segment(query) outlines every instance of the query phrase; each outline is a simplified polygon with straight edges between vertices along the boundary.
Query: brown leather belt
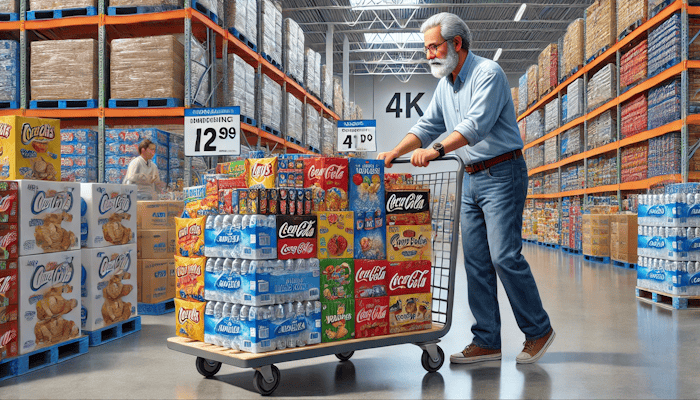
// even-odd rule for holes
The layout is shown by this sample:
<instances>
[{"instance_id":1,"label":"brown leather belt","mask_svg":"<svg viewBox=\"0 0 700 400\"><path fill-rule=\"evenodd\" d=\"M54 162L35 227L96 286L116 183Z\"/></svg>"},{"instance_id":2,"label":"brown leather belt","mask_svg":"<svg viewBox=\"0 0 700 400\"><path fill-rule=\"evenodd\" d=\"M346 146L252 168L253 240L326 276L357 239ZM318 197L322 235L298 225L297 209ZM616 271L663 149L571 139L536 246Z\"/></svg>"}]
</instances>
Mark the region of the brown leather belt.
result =
<instances>
[{"instance_id":1,"label":"brown leather belt","mask_svg":"<svg viewBox=\"0 0 700 400\"><path fill-rule=\"evenodd\" d=\"M473 174L489 168L502 162L513 159L516 159L522 156L522 151L519 149L495 157L488 160L483 161L471 164L465 166L465 171L469 174Z\"/></svg>"}]
</instances>

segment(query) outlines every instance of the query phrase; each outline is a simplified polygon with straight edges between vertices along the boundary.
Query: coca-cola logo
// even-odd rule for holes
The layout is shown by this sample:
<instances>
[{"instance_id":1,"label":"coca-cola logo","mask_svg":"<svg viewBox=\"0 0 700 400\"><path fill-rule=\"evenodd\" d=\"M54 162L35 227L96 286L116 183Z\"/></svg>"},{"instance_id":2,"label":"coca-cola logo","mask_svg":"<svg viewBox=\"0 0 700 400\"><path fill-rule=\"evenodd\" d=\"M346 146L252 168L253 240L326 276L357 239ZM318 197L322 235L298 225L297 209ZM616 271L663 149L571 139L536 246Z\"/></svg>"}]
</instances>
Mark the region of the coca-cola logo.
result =
<instances>
[{"instance_id":1,"label":"coca-cola logo","mask_svg":"<svg viewBox=\"0 0 700 400\"><path fill-rule=\"evenodd\" d=\"M251 169L251 178L258 180L265 177L272 175L272 163L255 163Z\"/></svg>"},{"instance_id":2,"label":"coca-cola logo","mask_svg":"<svg viewBox=\"0 0 700 400\"><path fill-rule=\"evenodd\" d=\"M0 339L0 347L4 347L17 338L18 334L16 329L12 329L4 333Z\"/></svg>"},{"instance_id":3,"label":"coca-cola logo","mask_svg":"<svg viewBox=\"0 0 700 400\"><path fill-rule=\"evenodd\" d=\"M313 180L322 177L327 180L339 180L343 179L345 173L345 169L341 165L337 164L333 164L323 168L318 168L314 165L311 165L308 170L308 177Z\"/></svg>"},{"instance_id":4,"label":"coca-cola logo","mask_svg":"<svg viewBox=\"0 0 700 400\"><path fill-rule=\"evenodd\" d=\"M386 212L389 213L393 212L424 211L426 210L427 201L424 193L409 193L406 195L398 195L395 193L391 193L386 202Z\"/></svg>"},{"instance_id":5,"label":"coca-cola logo","mask_svg":"<svg viewBox=\"0 0 700 400\"><path fill-rule=\"evenodd\" d=\"M363 282L374 282L384 280L386 276L386 267L382 266L375 266L370 269L365 269L361 268L356 271L356 275L355 280L356 283Z\"/></svg>"},{"instance_id":6,"label":"coca-cola logo","mask_svg":"<svg viewBox=\"0 0 700 400\"><path fill-rule=\"evenodd\" d=\"M8 276L1 278L0 279L0 294L5 294L9 292L11 284L17 280L15 279L17 279L15 275L10 275L12 276Z\"/></svg>"},{"instance_id":7,"label":"coca-cola logo","mask_svg":"<svg viewBox=\"0 0 700 400\"><path fill-rule=\"evenodd\" d=\"M189 309L184 307L179 310L178 317L178 321L181 325L185 323L189 320L195 323L199 323L200 319L199 313L195 308Z\"/></svg>"},{"instance_id":8,"label":"coca-cola logo","mask_svg":"<svg viewBox=\"0 0 700 400\"><path fill-rule=\"evenodd\" d=\"M8 211L13 203L13 200L17 197L15 196L17 195L13 194L11 195L3 196L0 200L0 212L4 212Z\"/></svg>"},{"instance_id":9,"label":"coca-cola logo","mask_svg":"<svg viewBox=\"0 0 700 400\"><path fill-rule=\"evenodd\" d=\"M417 270L408 275L404 275L396 274L391 278L389 286L390 290L394 291L400 289L419 289L425 287L427 282L427 276L430 270Z\"/></svg>"},{"instance_id":10,"label":"coca-cola logo","mask_svg":"<svg viewBox=\"0 0 700 400\"><path fill-rule=\"evenodd\" d=\"M365 308L360 310L357 312L356 321L357 323L361 323L378 320L385 319L387 314L388 306L376 306L370 309Z\"/></svg>"},{"instance_id":11,"label":"coca-cola logo","mask_svg":"<svg viewBox=\"0 0 700 400\"><path fill-rule=\"evenodd\" d=\"M278 234L279 239L302 238L313 238L315 235L315 230L316 220L306 220L296 224L292 224L285 222L281 225L279 229Z\"/></svg>"},{"instance_id":12,"label":"coca-cola logo","mask_svg":"<svg viewBox=\"0 0 700 400\"><path fill-rule=\"evenodd\" d=\"M313 243L307 242L303 242L297 245L293 245L283 244L280 249L280 255L295 255L299 256L312 254L314 251L314 247Z\"/></svg>"},{"instance_id":13,"label":"coca-cola logo","mask_svg":"<svg viewBox=\"0 0 700 400\"><path fill-rule=\"evenodd\" d=\"M1 238L0 239L0 248L7 249L14 243L17 242L18 235L17 231L11 231Z\"/></svg>"},{"instance_id":14,"label":"coca-cola logo","mask_svg":"<svg viewBox=\"0 0 700 400\"><path fill-rule=\"evenodd\" d=\"M200 276L201 274L201 265L197 264L190 264L192 265L179 266L176 270L176 277L181 278L188 275Z\"/></svg>"}]
</instances>

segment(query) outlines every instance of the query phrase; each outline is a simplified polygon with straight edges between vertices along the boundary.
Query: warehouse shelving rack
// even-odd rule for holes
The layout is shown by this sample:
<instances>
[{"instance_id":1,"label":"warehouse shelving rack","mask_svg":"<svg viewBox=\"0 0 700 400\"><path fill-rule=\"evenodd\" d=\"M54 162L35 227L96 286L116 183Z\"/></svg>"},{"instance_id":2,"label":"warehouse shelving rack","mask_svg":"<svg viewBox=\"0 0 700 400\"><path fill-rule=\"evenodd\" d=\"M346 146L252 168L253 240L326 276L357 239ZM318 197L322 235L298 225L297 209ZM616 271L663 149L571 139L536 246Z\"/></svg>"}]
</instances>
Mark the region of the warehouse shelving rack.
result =
<instances>
[{"instance_id":1,"label":"warehouse shelving rack","mask_svg":"<svg viewBox=\"0 0 700 400\"><path fill-rule=\"evenodd\" d=\"M1 109L0 115L16 115L32 117L59 118L63 128L83 126L97 126L98 136L98 182L104 182L104 148L106 127L122 125L182 125L184 121L184 109L194 106L190 72L191 66L191 36L203 43L208 52L209 65L213 65L217 57L222 59L224 74L228 75L227 60L224 54L235 53L256 69L258 75L266 74L281 85L284 92L289 92L306 104L310 104L317 109L322 117L338 120L339 116L284 73L203 14L191 7L191 0L184 0L184 9L153 13L113 16L106 15L107 0L98 0L98 15L44 20L26 20L27 0L20 0L20 21L0 22L0 37L19 39L20 53L20 109ZM107 57L108 42L115 38L138 37L166 34L185 34L184 107L162 108L107 108L107 88L109 80ZM42 40L73 39L94 37L98 42L98 107L87 109L28 109L29 70L28 47L31 39ZM303 147L271 134L255 126L241 123L241 128L249 144L282 146L286 152L311 153ZM217 68L208 68L210 95L207 106L216 106ZM185 183L191 182L191 159L186 156ZM228 87L224 85L223 90L226 98ZM255 106L258 114L260 107Z\"/></svg>"}]
</instances>

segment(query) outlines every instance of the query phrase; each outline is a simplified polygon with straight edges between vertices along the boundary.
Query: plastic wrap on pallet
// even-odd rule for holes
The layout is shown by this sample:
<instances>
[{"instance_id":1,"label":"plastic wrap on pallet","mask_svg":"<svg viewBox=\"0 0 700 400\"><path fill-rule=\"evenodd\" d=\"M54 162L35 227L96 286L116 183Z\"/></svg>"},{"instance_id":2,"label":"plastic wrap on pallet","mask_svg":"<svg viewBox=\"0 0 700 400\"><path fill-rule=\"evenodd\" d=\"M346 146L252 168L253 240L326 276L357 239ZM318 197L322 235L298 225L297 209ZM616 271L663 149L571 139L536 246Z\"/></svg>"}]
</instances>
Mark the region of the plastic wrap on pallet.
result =
<instances>
[{"instance_id":1,"label":"plastic wrap on pallet","mask_svg":"<svg viewBox=\"0 0 700 400\"><path fill-rule=\"evenodd\" d=\"M285 135L301 141L303 137L303 102L289 92L285 93L287 108L286 110Z\"/></svg>"},{"instance_id":2,"label":"plastic wrap on pallet","mask_svg":"<svg viewBox=\"0 0 700 400\"><path fill-rule=\"evenodd\" d=\"M617 96L616 75L616 69L615 64L611 63L606 65L597 72L589 79L587 89L587 100L588 110L592 110L600 106Z\"/></svg>"},{"instance_id":3,"label":"plastic wrap on pallet","mask_svg":"<svg viewBox=\"0 0 700 400\"><path fill-rule=\"evenodd\" d=\"M551 194L559 192L559 171L552 171L544 173L544 181L543 190L544 194Z\"/></svg>"},{"instance_id":4,"label":"plastic wrap on pallet","mask_svg":"<svg viewBox=\"0 0 700 400\"><path fill-rule=\"evenodd\" d=\"M544 132L548 133L559 127L559 107L560 103L558 98L555 98L545 105L545 125Z\"/></svg>"},{"instance_id":5,"label":"plastic wrap on pallet","mask_svg":"<svg viewBox=\"0 0 700 400\"><path fill-rule=\"evenodd\" d=\"M600 186L617 184L617 155L613 153L611 154L603 155L588 159L588 166L587 187L591 188Z\"/></svg>"},{"instance_id":6,"label":"plastic wrap on pallet","mask_svg":"<svg viewBox=\"0 0 700 400\"><path fill-rule=\"evenodd\" d=\"M330 106L333 102L333 79L329 69L324 64L321 68L321 95L323 103Z\"/></svg>"},{"instance_id":7,"label":"plastic wrap on pallet","mask_svg":"<svg viewBox=\"0 0 700 400\"><path fill-rule=\"evenodd\" d=\"M191 93L193 102L199 105L206 106L210 97L209 86L209 81L210 77L207 72L209 67L208 60L207 51L199 41L193 36L191 38L191 66L190 70L191 78ZM181 44L184 40L184 36L180 36Z\"/></svg>"},{"instance_id":8,"label":"plastic wrap on pallet","mask_svg":"<svg viewBox=\"0 0 700 400\"><path fill-rule=\"evenodd\" d=\"M282 64L282 17L281 6L279 3L268 0L262 0L261 5L261 12L262 18L261 31L262 51L278 63Z\"/></svg>"},{"instance_id":9,"label":"plastic wrap on pallet","mask_svg":"<svg viewBox=\"0 0 700 400\"><path fill-rule=\"evenodd\" d=\"M647 19L647 0L617 0L617 37L619 37L629 28L633 27L637 22L642 23Z\"/></svg>"},{"instance_id":10,"label":"plastic wrap on pallet","mask_svg":"<svg viewBox=\"0 0 700 400\"><path fill-rule=\"evenodd\" d=\"M560 145L560 158L564 159L573 155L580 153L583 147L583 136L582 132L583 126L579 125L566 131L561 134Z\"/></svg>"},{"instance_id":11,"label":"plastic wrap on pallet","mask_svg":"<svg viewBox=\"0 0 700 400\"><path fill-rule=\"evenodd\" d=\"M18 13L19 11L19 5L17 0L1 0L0 3L0 13Z\"/></svg>"},{"instance_id":12,"label":"plastic wrap on pallet","mask_svg":"<svg viewBox=\"0 0 700 400\"><path fill-rule=\"evenodd\" d=\"M586 42L585 60L588 60L597 55L602 50L615 44L617 39L616 32L616 0L595 0L587 9L585 36Z\"/></svg>"},{"instance_id":13,"label":"plastic wrap on pallet","mask_svg":"<svg viewBox=\"0 0 700 400\"><path fill-rule=\"evenodd\" d=\"M647 117L648 109L646 93L640 93L625 103L621 107L621 115L620 134L621 138L629 137L640 133L646 131L648 126Z\"/></svg>"},{"instance_id":14,"label":"plastic wrap on pallet","mask_svg":"<svg viewBox=\"0 0 700 400\"><path fill-rule=\"evenodd\" d=\"M612 110L607 110L589 122L588 127L588 132L587 149L590 150L612 142L617 139L616 111Z\"/></svg>"},{"instance_id":15,"label":"plastic wrap on pallet","mask_svg":"<svg viewBox=\"0 0 700 400\"><path fill-rule=\"evenodd\" d=\"M700 35L697 34L700 32L700 18L695 17L694 19L691 15L689 18L689 41L694 38L696 39L689 43L688 56L689 60L700 60Z\"/></svg>"},{"instance_id":16,"label":"plastic wrap on pallet","mask_svg":"<svg viewBox=\"0 0 700 400\"><path fill-rule=\"evenodd\" d=\"M578 118L584 114L583 103L583 97L584 93L583 84L583 78L578 78L571 83L567 87L567 120L572 120Z\"/></svg>"},{"instance_id":17,"label":"plastic wrap on pallet","mask_svg":"<svg viewBox=\"0 0 700 400\"><path fill-rule=\"evenodd\" d=\"M651 18L657 14L665 8L672 3L673 2L671 2L667 0L648 0L648 18Z\"/></svg>"},{"instance_id":18,"label":"plastic wrap on pallet","mask_svg":"<svg viewBox=\"0 0 700 400\"><path fill-rule=\"evenodd\" d=\"M648 101L647 129L651 130L669 123L680 119L681 115L681 88L679 79L674 79L666 83L649 90Z\"/></svg>"},{"instance_id":19,"label":"plastic wrap on pallet","mask_svg":"<svg viewBox=\"0 0 700 400\"><path fill-rule=\"evenodd\" d=\"M267 75L263 74L261 82L262 88L262 110L261 123L270 126L271 128L279 130L281 127L282 93L282 87Z\"/></svg>"},{"instance_id":20,"label":"plastic wrap on pallet","mask_svg":"<svg viewBox=\"0 0 700 400\"><path fill-rule=\"evenodd\" d=\"M691 147L700 141L700 126L694 125L688 125L688 133L689 137L688 142ZM700 152L696 151L693 155L689 163L689 172L700 172Z\"/></svg>"},{"instance_id":21,"label":"plastic wrap on pallet","mask_svg":"<svg viewBox=\"0 0 700 400\"><path fill-rule=\"evenodd\" d=\"M253 0L229 0L225 6L226 20L227 28L235 28L239 33L243 35L254 44L257 44L257 1Z\"/></svg>"},{"instance_id":22,"label":"plastic wrap on pallet","mask_svg":"<svg viewBox=\"0 0 700 400\"><path fill-rule=\"evenodd\" d=\"M527 118L523 118L518 122L518 126L520 133L521 140L525 143L526 143L527 134L526 129L526 124Z\"/></svg>"},{"instance_id":23,"label":"plastic wrap on pallet","mask_svg":"<svg viewBox=\"0 0 700 400\"><path fill-rule=\"evenodd\" d=\"M12 40L0 40L0 101L19 101L19 67L20 63L19 52L19 42Z\"/></svg>"},{"instance_id":24,"label":"plastic wrap on pallet","mask_svg":"<svg viewBox=\"0 0 700 400\"><path fill-rule=\"evenodd\" d=\"M333 109L338 116L342 119L343 117L343 95L342 82L339 77L333 77Z\"/></svg>"},{"instance_id":25,"label":"plastic wrap on pallet","mask_svg":"<svg viewBox=\"0 0 700 400\"><path fill-rule=\"evenodd\" d=\"M35 11L36 10L45 10L68 9L77 8L92 7L96 7L96 0L29 0L29 10Z\"/></svg>"},{"instance_id":26,"label":"plastic wrap on pallet","mask_svg":"<svg viewBox=\"0 0 700 400\"><path fill-rule=\"evenodd\" d=\"M225 106L239 106L241 115L253 118L255 117L255 69L236 54L229 54L227 62L229 69L228 76L226 82L228 89L228 97Z\"/></svg>"},{"instance_id":27,"label":"plastic wrap on pallet","mask_svg":"<svg viewBox=\"0 0 700 400\"><path fill-rule=\"evenodd\" d=\"M543 136L544 134L544 114L542 109L537 109L525 118L527 120L526 125L526 143L529 143Z\"/></svg>"},{"instance_id":28,"label":"plastic wrap on pallet","mask_svg":"<svg viewBox=\"0 0 700 400\"><path fill-rule=\"evenodd\" d=\"M647 76L647 63L648 59L647 54L648 47L647 44L647 40L644 40L621 56L620 79L620 85L622 90L636 83L643 81Z\"/></svg>"},{"instance_id":29,"label":"plastic wrap on pallet","mask_svg":"<svg viewBox=\"0 0 700 400\"><path fill-rule=\"evenodd\" d=\"M311 104L306 104L305 109L304 117L305 133L305 142L306 146L310 146L316 149L321 149L320 125L319 118L320 118L319 113Z\"/></svg>"},{"instance_id":30,"label":"plastic wrap on pallet","mask_svg":"<svg viewBox=\"0 0 700 400\"><path fill-rule=\"evenodd\" d=\"M169 98L184 99L184 47L173 34L149 37L117 39L112 40L111 45L110 70L110 86L111 98L120 99L159 98Z\"/></svg>"},{"instance_id":31,"label":"plastic wrap on pallet","mask_svg":"<svg viewBox=\"0 0 700 400\"><path fill-rule=\"evenodd\" d=\"M584 170L582 162L581 164L575 164L567 166L562 168L561 177L561 191L569 191L582 189L584 186Z\"/></svg>"},{"instance_id":32,"label":"plastic wrap on pallet","mask_svg":"<svg viewBox=\"0 0 700 400\"><path fill-rule=\"evenodd\" d=\"M331 120L324 118L322 123L321 142L321 150L323 155L327 156L331 156L336 153L337 139L337 131L336 124Z\"/></svg>"},{"instance_id":33,"label":"plastic wrap on pallet","mask_svg":"<svg viewBox=\"0 0 700 400\"><path fill-rule=\"evenodd\" d=\"M643 142L633 146L626 147L621 150L621 183L632 182L642 180L647 178L647 172L648 154L649 146L648 142Z\"/></svg>"},{"instance_id":34,"label":"plastic wrap on pallet","mask_svg":"<svg viewBox=\"0 0 700 400\"><path fill-rule=\"evenodd\" d=\"M544 144L539 144L529 148L524 151L524 156L528 170L539 167L544 165Z\"/></svg>"},{"instance_id":35,"label":"plastic wrap on pallet","mask_svg":"<svg viewBox=\"0 0 700 400\"><path fill-rule=\"evenodd\" d=\"M305 74L304 72L306 90L318 96L321 90L321 59L320 54L309 48L308 47L305 51L304 65L305 67Z\"/></svg>"},{"instance_id":36,"label":"plastic wrap on pallet","mask_svg":"<svg viewBox=\"0 0 700 400\"><path fill-rule=\"evenodd\" d=\"M539 99L538 84L538 65L531 65L527 70L527 84L528 102L528 106L535 102Z\"/></svg>"},{"instance_id":37,"label":"plastic wrap on pallet","mask_svg":"<svg viewBox=\"0 0 700 400\"><path fill-rule=\"evenodd\" d=\"M527 73L522 75L519 79L518 96L518 115L522 113L527 110L529 104L528 99Z\"/></svg>"},{"instance_id":38,"label":"plastic wrap on pallet","mask_svg":"<svg viewBox=\"0 0 700 400\"><path fill-rule=\"evenodd\" d=\"M562 65L559 69L560 75L560 80L568 76L584 63L584 20L580 18L570 23L564 36L563 44Z\"/></svg>"},{"instance_id":39,"label":"plastic wrap on pallet","mask_svg":"<svg viewBox=\"0 0 700 400\"><path fill-rule=\"evenodd\" d=\"M149 6L149 7L156 6L174 6L183 7L183 0L109 0L109 7L126 7Z\"/></svg>"},{"instance_id":40,"label":"plastic wrap on pallet","mask_svg":"<svg viewBox=\"0 0 700 400\"><path fill-rule=\"evenodd\" d=\"M36 41L31 43L30 75L31 81L31 100L83 99L96 99L98 95L98 60L97 41L93 39L80 39L76 40L58 40Z\"/></svg>"},{"instance_id":41,"label":"plastic wrap on pallet","mask_svg":"<svg viewBox=\"0 0 700 400\"><path fill-rule=\"evenodd\" d=\"M657 176L673 174L680 174L680 169L681 137L680 132L673 132L662 136L649 139L648 162L648 177L651 178Z\"/></svg>"},{"instance_id":42,"label":"plastic wrap on pallet","mask_svg":"<svg viewBox=\"0 0 700 400\"><path fill-rule=\"evenodd\" d=\"M679 14L674 14L655 29L649 32L648 41L648 76L652 77L680 62L681 52L681 22Z\"/></svg>"},{"instance_id":43,"label":"plastic wrap on pallet","mask_svg":"<svg viewBox=\"0 0 700 400\"><path fill-rule=\"evenodd\" d=\"M561 108L560 106L561 112L561 119L562 123L566 123L567 120L568 122L567 107L567 96L568 95L564 94L561 97Z\"/></svg>"},{"instance_id":44,"label":"plastic wrap on pallet","mask_svg":"<svg viewBox=\"0 0 700 400\"><path fill-rule=\"evenodd\" d=\"M295 79L299 82L304 82L304 49L305 37L303 31L296 21L290 18L285 18L283 24L283 63L287 74Z\"/></svg>"},{"instance_id":45,"label":"plastic wrap on pallet","mask_svg":"<svg viewBox=\"0 0 700 400\"><path fill-rule=\"evenodd\" d=\"M544 165L553 163L557 161L558 154L557 137L553 137L544 141Z\"/></svg>"},{"instance_id":46,"label":"plastic wrap on pallet","mask_svg":"<svg viewBox=\"0 0 700 400\"><path fill-rule=\"evenodd\" d=\"M558 60L559 58L557 44L552 43L545 48L540 54L538 58L538 91L540 97L546 94L551 89L555 88L558 84Z\"/></svg>"},{"instance_id":47,"label":"plastic wrap on pallet","mask_svg":"<svg viewBox=\"0 0 700 400\"><path fill-rule=\"evenodd\" d=\"M514 110L517 116L519 114L518 109L518 94L519 88L515 87L514 87L512 88L511 89L511 95L513 102L514 106Z\"/></svg>"}]
</instances>

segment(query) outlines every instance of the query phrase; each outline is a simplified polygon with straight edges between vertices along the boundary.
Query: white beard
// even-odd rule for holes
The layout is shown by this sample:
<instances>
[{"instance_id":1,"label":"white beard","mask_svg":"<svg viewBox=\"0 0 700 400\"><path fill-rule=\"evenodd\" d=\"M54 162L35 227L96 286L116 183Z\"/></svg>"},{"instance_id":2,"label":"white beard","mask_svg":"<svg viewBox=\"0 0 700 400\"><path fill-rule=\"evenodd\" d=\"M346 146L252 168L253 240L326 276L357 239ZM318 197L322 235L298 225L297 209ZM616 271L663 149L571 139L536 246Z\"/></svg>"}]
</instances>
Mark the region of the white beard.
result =
<instances>
[{"instance_id":1,"label":"white beard","mask_svg":"<svg viewBox=\"0 0 700 400\"><path fill-rule=\"evenodd\" d=\"M428 62L431 68L431 72L436 78L440 79L450 74L457 66L459 62L459 56L454 47L452 43L448 43L448 54L444 59L436 58Z\"/></svg>"}]
</instances>

